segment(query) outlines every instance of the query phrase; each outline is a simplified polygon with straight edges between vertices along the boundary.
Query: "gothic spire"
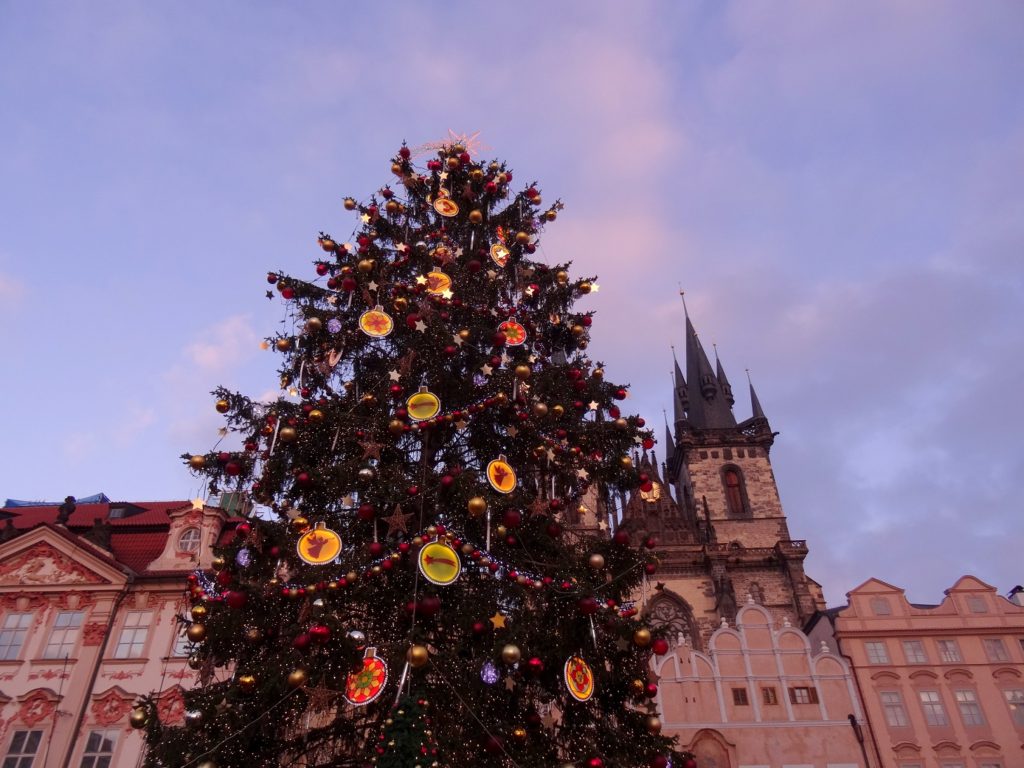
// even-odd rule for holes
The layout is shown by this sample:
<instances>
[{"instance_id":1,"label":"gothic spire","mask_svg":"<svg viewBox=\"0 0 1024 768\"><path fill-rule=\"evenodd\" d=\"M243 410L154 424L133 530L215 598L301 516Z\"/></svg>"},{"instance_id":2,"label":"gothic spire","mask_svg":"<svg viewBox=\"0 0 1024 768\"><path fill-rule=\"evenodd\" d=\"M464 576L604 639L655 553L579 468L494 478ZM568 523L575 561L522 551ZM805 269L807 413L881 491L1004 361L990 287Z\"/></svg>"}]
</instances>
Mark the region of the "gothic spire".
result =
<instances>
[{"instance_id":1,"label":"gothic spire","mask_svg":"<svg viewBox=\"0 0 1024 768\"><path fill-rule=\"evenodd\" d=\"M687 379L690 386L697 388L695 395L691 400L687 411L690 424L698 428L718 428L735 426L736 422L725 394L692 325L687 312L685 319L686 333L686 351Z\"/></svg>"},{"instance_id":2,"label":"gothic spire","mask_svg":"<svg viewBox=\"0 0 1024 768\"><path fill-rule=\"evenodd\" d=\"M665 414L665 450L666 460L670 465L673 459L675 447L674 444L674 437L667 421L667 414Z\"/></svg>"},{"instance_id":3,"label":"gothic spire","mask_svg":"<svg viewBox=\"0 0 1024 768\"><path fill-rule=\"evenodd\" d=\"M675 353L675 349L673 345L672 350L674 369L674 389L682 405L684 411L689 408L689 401L687 384L679 365Z\"/></svg>"},{"instance_id":4,"label":"gothic spire","mask_svg":"<svg viewBox=\"0 0 1024 768\"><path fill-rule=\"evenodd\" d=\"M747 375L749 385L752 413L752 418L767 419L754 389L748 370Z\"/></svg>"},{"instance_id":5,"label":"gothic spire","mask_svg":"<svg viewBox=\"0 0 1024 768\"><path fill-rule=\"evenodd\" d=\"M715 344L716 370L716 374L720 388L731 409L735 402L735 399L733 395L732 388L726 376L725 372L718 355L717 347Z\"/></svg>"}]
</instances>

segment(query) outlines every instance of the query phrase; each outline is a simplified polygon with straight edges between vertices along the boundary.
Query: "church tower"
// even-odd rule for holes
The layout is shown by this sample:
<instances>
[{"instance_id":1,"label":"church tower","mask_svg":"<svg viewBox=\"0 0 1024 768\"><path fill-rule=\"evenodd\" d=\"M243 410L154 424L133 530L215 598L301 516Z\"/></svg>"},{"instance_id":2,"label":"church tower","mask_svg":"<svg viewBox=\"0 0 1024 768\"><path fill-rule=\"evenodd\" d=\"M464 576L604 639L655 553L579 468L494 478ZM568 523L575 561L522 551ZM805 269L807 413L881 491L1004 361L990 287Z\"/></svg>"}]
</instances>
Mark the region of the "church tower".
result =
<instances>
[{"instance_id":1,"label":"church tower","mask_svg":"<svg viewBox=\"0 0 1024 768\"><path fill-rule=\"evenodd\" d=\"M817 610L825 608L820 586L804 573L807 542L791 538L769 457L775 437L751 383L750 388L751 417L738 422L733 411L736 397L716 350L713 367L686 312L685 321L685 377L676 360L673 373L673 428L665 427L666 462L659 468L653 454L640 457L640 467L651 478L651 491L637 491L624 507L622 524L629 529L654 536L665 555L655 583L644 595L644 608L655 625L667 624L699 649L723 619L731 624L737 611L750 597L767 608L781 625L786 620L799 627Z\"/></svg>"}]
</instances>

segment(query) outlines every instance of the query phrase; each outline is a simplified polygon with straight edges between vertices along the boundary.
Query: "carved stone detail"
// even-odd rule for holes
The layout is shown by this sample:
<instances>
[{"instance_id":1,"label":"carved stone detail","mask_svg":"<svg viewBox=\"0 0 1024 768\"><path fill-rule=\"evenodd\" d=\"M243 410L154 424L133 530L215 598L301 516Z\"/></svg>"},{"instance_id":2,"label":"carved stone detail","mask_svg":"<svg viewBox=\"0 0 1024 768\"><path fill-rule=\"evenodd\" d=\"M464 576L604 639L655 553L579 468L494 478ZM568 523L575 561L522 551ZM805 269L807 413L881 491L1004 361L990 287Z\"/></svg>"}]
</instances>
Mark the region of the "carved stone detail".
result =
<instances>
[{"instance_id":1,"label":"carved stone detail","mask_svg":"<svg viewBox=\"0 0 1024 768\"><path fill-rule=\"evenodd\" d=\"M55 708L55 703L47 692L42 690L37 690L28 695L21 703L16 718L30 728L45 719L49 718Z\"/></svg>"},{"instance_id":2,"label":"carved stone detail","mask_svg":"<svg viewBox=\"0 0 1024 768\"><path fill-rule=\"evenodd\" d=\"M48 585L77 583L96 584L104 583L103 579L92 571L45 542L40 542L14 557L0 564L0 584L17 585Z\"/></svg>"},{"instance_id":3,"label":"carved stone detail","mask_svg":"<svg viewBox=\"0 0 1024 768\"><path fill-rule=\"evenodd\" d=\"M116 687L93 699L91 707L92 718L98 725L109 726L120 721L125 718L131 706L133 696Z\"/></svg>"}]
</instances>

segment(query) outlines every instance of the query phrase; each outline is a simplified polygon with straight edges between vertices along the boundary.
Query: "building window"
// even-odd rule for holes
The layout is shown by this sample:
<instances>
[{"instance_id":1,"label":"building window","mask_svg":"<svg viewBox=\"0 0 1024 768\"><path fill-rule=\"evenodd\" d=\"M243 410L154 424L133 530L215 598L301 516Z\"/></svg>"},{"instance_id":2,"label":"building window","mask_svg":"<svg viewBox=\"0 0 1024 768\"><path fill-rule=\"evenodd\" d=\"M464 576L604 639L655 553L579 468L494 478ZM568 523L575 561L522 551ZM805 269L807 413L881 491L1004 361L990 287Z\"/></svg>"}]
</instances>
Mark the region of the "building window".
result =
<instances>
[{"instance_id":1,"label":"building window","mask_svg":"<svg viewBox=\"0 0 1024 768\"><path fill-rule=\"evenodd\" d=\"M986 601L983 597L977 596L969 596L967 599L968 607L971 613L980 614L988 612Z\"/></svg>"},{"instance_id":2,"label":"building window","mask_svg":"<svg viewBox=\"0 0 1024 768\"><path fill-rule=\"evenodd\" d=\"M866 642L865 647L870 664L888 664L890 661L887 651L886 645L884 641L876 641L874 642Z\"/></svg>"},{"instance_id":3,"label":"building window","mask_svg":"<svg viewBox=\"0 0 1024 768\"><path fill-rule=\"evenodd\" d=\"M64 659L70 657L74 648L84 615L82 611L60 611L57 616L48 641L43 653L43 659Z\"/></svg>"},{"instance_id":4,"label":"building window","mask_svg":"<svg viewBox=\"0 0 1024 768\"><path fill-rule=\"evenodd\" d=\"M111 764L118 733L117 729L107 729L105 730L93 730L89 734L80 765L80 768L109 768Z\"/></svg>"},{"instance_id":5,"label":"building window","mask_svg":"<svg viewBox=\"0 0 1024 768\"><path fill-rule=\"evenodd\" d=\"M812 687L800 686L802 687L789 687L789 693L791 704L813 704L818 702L817 690Z\"/></svg>"},{"instance_id":6,"label":"building window","mask_svg":"<svg viewBox=\"0 0 1024 768\"><path fill-rule=\"evenodd\" d=\"M767 705L777 705L778 701L776 689L773 687L762 687L762 693L763 703Z\"/></svg>"},{"instance_id":7,"label":"building window","mask_svg":"<svg viewBox=\"0 0 1024 768\"><path fill-rule=\"evenodd\" d=\"M937 643L941 659L945 663L962 663L962 658L958 646L955 640L938 640Z\"/></svg>"},{"instance_id":8,"label":"building window","mask_svg":"<svg viewBox=\"0 0 1024 768\"><path fill-rule=\"evenodd\" d=\"M18 658L27 632L31 624L32 613L9 613L5 618L0 634L0 660L12 660Z\"/></svg>"},{"instance_id":9,"label":"building window","mask_svg":"<svg viewBox=\"0 0 1024 768\"><path fill-rule=\"evenodd\" d=\"M1024 726L1024 689L1012 689L1004 691L1004 695L1011 713L1012 719L1016 726Z\"/></svg>"},{"instance_id":10,"label":"building window","mask_svg":"<svg viewBox=\"0 0 1024 768\"><path fill-rule=\"evenodd\" d=\"M2 764L2 768L31 768L40 745L43 734L43 730L15 730L12 740Z\"/></svg>"},{"instance_id":11,"label":"building window","mask_svg":"<svg viewBox=\"0 0 1024 768\"><path fill-rule=\"evenodd\" d=\"M1003 764L999 762L987 761L979 764L979 768L1003 768Z\"/></svg>"},{"instance_id":12,"label":"building window","mask_svg":"<svg viewBox=\"0 0 1024 768\"><path fill-rule=\"evenodd\" d=\"M955 697L965 726L979 726L984 724L984 719L975 694L973 690L956 690Z\"/></svg>"},{"instance_id":13,"label":"building window","mask_svg":"<svg viewBox=\"0 0 1024 768\"><path fill-rule=\"evenodd\" d=\"M926 721L929 726L941 727L948 725L948 719L938 691L920 691L919 696L923 712L924 712Z\"/></svg>"},{"instance_id":14,"label":"building window","mask_svg":"<svg viewBox=\"0 0 1024 768\"><path fill-rule=\"evenodd\" d=\"M891 607L888 599L883 597L875 597L877 598L872 598L870 603L872 612L877 616L887 616L892 614Z\"/></svg>"},{"instance_id":15,"label":"building window","mask_svg":"<svg viewBox=\"0 0 1024 768\"><path fill-rule=\"evenodd\" d=\"M747 688L732 688L733 703L737 706L746 706L749 704Z\"/></svg>"},{"instance_id":16,"label":"building window","mask_svg":"<svg viewBox=\"0 0 1024 768\"><path fill-rule=\"evenodd\" d=\"M733 465L728 465L722 469L722 478L730 517L749 517L750 513L746 498L746 494L741 470Z\"/></svg>"},{"instance_id":17,"label":"building window","mask_svg":"<svg viewBox=\"0 0 1024 768\"><path fill-rule=\"evenodd\" d=\"M114 658L138 658L142 656L148 633L148 627L150 620L150 613L145 611L131 611L127 614L114 654Z\"/></svg>"},{"instance_id":18,"label":"building window","mask_svg":"<svg viewBox=\"0 0 1024 768\"><path fill-rule=\"evenodd\" d=\"M906 727L908 724L908 718L900 693L894 691L888 692L880 692L880 697L887 723L891 727Z\"/></svg>"},{"instance_id":19,"label":"building window","mask_svg":"<svg viewBox=\"0 0 1024 768\"><path fill-rule=\"evenodd\" d=\"M193 647L193 644L183 632L175 636L175 641L172 647L171 655L174 657L184 657L189 655Z\"/></svg>"},{"instance_id":20,"label":"building window","mask_svg":"<svg viewBox=\"0 0 1024 768\"><path fill-rule=\"evenodd\" d=\"M1007 649L1002 639L984 639L984 646L986 654L989 660L995 662L1002 662L1009 661L1009 657Z\"/></svg>"},{"instance_id":21,"label":"building window","mask_svg":"<svg viewBox=\"0 0 1024 768\"><path fill-rule=\"evenodd\" d=\"M178 549L182 552L193 553L199 550L201 538L201 532L199 528L191 527L182 532L178 540Z\"/></svg>"},{"instance_id":22,"label":"building window","mask_svg":"<svg viewBox=\"0 0 1024 768\"><path fill-rule=\"evenodd\" d=\"M903 650L908 664L924 664L928 661L922 641L912 640L903 641Z\"/></svg>"}]
</instances>

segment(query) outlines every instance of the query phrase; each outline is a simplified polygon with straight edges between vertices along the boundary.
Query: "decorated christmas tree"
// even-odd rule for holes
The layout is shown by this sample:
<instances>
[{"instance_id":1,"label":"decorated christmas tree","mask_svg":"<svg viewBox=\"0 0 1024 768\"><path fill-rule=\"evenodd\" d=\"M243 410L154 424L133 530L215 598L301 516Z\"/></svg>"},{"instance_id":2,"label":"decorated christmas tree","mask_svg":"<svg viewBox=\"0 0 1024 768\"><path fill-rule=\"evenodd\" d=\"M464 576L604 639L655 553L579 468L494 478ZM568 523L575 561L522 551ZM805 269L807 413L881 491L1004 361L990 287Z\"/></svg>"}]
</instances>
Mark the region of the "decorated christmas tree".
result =
<instances>
[{"instance_id":1,"label":"decorated christmas tree","mask_svg":"<svg viewBox=\"0 0 1024 768\"><path fill-rule=\"evenodd\" d=\"M186 693L185 725L160 723L152 699L142 702L132 721L147 730L148 766L408 766L609 767L685 766L690 756L673 750L654 711L650 659L669 650L667 641L644 625L631 599L657 567L654 540L635 540L614 525L615 500L651 483L631 458L654 443L641 418L619 412L628 390L606 379L602 366L586 355L592 315L573 306L597 287L591 278L573 278L567 264L549 264L537 254L542 227L557 218L562 203L545 204L534 183L513 192L513 172L502 162L480 162L459 142L432 148L425 162L403 145L391 162L395 181L361 203L346 197L343 207L358 216L350 244L321 233L315 269L305 281L275 271L266 277L287 308L284 329L267 343L282 355L280 399L266 404L220 388L214 396L240 448L184 456L192 470L207 477L211 493L249 492L257 509L216 552L212 572L193 574L188 585L192 608L187 628L198 685Z\"/></svg>"}]
</instances>

